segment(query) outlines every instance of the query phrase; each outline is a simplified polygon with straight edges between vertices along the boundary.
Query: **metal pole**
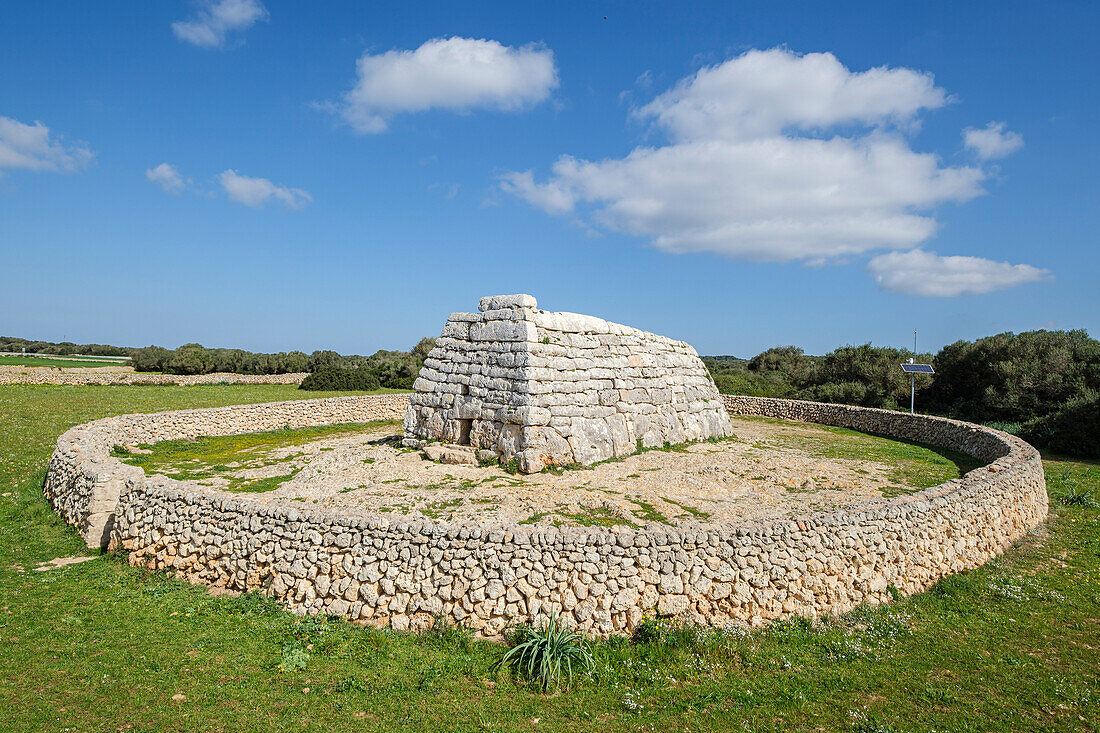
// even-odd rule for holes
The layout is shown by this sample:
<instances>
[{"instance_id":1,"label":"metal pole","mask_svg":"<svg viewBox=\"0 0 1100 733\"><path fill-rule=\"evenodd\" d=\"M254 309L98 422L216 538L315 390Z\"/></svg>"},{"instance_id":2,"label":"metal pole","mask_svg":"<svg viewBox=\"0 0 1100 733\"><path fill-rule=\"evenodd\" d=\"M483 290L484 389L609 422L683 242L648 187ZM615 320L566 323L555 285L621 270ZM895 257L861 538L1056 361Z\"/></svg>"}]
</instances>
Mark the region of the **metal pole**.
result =
<instances>
[{"instance_id":1,"label":"metal pole","mask_svg":"<svg viewBox=\"0 0 1100 733\"><path fill-rule=\"evenodd\" d=\"M911 373L911 414L914 414L915 400L915 373ZM915 362L915 359L917 355L917 330L914 328L914 340L913 359L911 359L911 363Z\"/></svg>"}]
</instances>

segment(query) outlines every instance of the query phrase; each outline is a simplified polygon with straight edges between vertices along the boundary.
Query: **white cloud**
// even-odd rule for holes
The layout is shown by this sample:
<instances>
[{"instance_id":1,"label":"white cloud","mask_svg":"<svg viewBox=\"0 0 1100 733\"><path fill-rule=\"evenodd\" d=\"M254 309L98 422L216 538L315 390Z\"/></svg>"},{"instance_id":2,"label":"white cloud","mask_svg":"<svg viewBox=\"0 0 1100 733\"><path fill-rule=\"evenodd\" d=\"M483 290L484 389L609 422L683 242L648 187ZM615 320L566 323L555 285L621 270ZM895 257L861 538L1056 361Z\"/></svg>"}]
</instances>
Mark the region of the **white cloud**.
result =
<instances>
[{"instance_id":1,"label":"white cloud","mask_svg":"<svg viewBox=\"0 0 1100 733\"><path fill-rule=\"evenodd\" d=\"M536 45L509 47L492 40L453 37L429 40L414 50L394 50L375 55L365 54L357 61L358 78L354 88L344 96L341 112L345 120L359 133L379 133L385 131L391 118L400 113L442 109L461 112L479 108L513 112L545 100L558 85L558 76L552 51Z\"/></svg>"},{"instance_id":2,"label":"white cloud","mask_svg":"<svg viewBox=\"0 0 1100 733\"><path fill-rule=\"evenodd\" d=\"M206 0L192 20L174 22L171 27L177 39L203 47L220 47L225 45L229 33L236 31L244 31L259 21L268 19L268 12L259 0Z\"/></svg>"},{"instance_id":3,"label":"white cloud","mask_svg":"<svg viewBox=\"0 0 1100 733\"><path fill-rule=\"evenodd\" d=\"M301 189L279 186L264 178L244 176L231 169L229 169L219 174L219 181L230 200L256 208L261 208L268 202L273 200L291 209L301 209L313 200L309 193Z\"/></svg>"},{"instance_id":4,"label":"white cloud","mask_svg":"<svg viewBox=\"0 0 1100 733\"><path fill-rule=\"evenodd\" d=\"M505 174L502 188L553 214L575 214L598 226L647 238L658 248L672 252L706 251L753 261L813 261L882 248L912 248L935 234L937 224L928 211L945 202L963 202L982 194L983 171L973 167L943 167L937 155L914 152L903 132L916 127L920 111L944 106L950 99L927 74L907 69L878 68L852 73L830 54L801 55L777 49L749 52L716 66L704 68L633 113L653 121L672 141L659 147L638 147L623 158L590 162L565 155L557 160L547 181L537 182L530 171Z\"/></svg>"},{"instance_id":5,"label":"white cloud","mask_svg":"<svg viewBox=\"0 0 1100 733\"><path fill-rule=\"evenodd\" d=\"M86 167L94 158L94 153L81 143L66 144L51 135L49 128L41 122L25 124L11 118L0 116L0 176L5 168L48 171L72 172Z\"/></svg>"},{"instance_id":6,"label":"white cloud","mask_svg":"<svg viewBox=\"0 0 1100 733\"><path fill-rule=\"evenodd\" d=\"M868 269L883 290L930 297L953 297L972 294L984 294L1027 283L1051 278L1049 271L1023 264L1015 265L972 256L940 256L932 252L916 249L908 252L890 252L873 257L868 264Z\"/></svg>"},{"instance_id":7,"label":"white cloud","mask_svg":"<svg viewBox=\"0 0 1100 733\"><path fill-rule=\"evenodd\" d=\"M753 50L717 66L704 68L636 111L638 117L655 119L676 140L745 140L777 135L787 129L798 131L820 130L846 124L878 125L889 122L907 123L922 109L937 109L949 102L945 91L935 86L932 75L903 68L878 67L862 72L851 72L830 53L795 54L778 48L765 51Z\"/></svg>"},{"instance_id":8,"label":"white cloud","mask_svg":"<svg viewBox=\"0 0 1100 733\"><path fill-rule=\"evenodd\" d=\"M567 186L552 180L545 184L538 184L534 180L532 171L505 173L501 180L502 189L523 198L533 205L551 214L563 214L572 211L577 199L576 193ZM575 164L575 160L569 157L562 157L555 166L555 171L562 169L567 165Z\"/></svg>"},{"instance_id":9,"label":"white cloud","mask_svg":"<svg viewBox=\"0 0 1100 733\"><path fill-rule=\"evenodd\" d=\"M1006 122L990 122L984 129L965 128L963 132L964 146L982 160L990 160L1004 157L1022 148L1024 144L1022 136L1018 133L1006 130Z\"/></svg>"},{"instance_id":10,"label":"white cloud","mask_svg":"<svg viewBox=\"0 0 1100 733\"><path fill-rule=\"evenodd\" d=\"M145 173L147 180L158 185L167 192L172 193L179 193L187 184L177 169L173 166L167 163L163 163L151 169L147 169Z\"/></svg>"}]
</instances>

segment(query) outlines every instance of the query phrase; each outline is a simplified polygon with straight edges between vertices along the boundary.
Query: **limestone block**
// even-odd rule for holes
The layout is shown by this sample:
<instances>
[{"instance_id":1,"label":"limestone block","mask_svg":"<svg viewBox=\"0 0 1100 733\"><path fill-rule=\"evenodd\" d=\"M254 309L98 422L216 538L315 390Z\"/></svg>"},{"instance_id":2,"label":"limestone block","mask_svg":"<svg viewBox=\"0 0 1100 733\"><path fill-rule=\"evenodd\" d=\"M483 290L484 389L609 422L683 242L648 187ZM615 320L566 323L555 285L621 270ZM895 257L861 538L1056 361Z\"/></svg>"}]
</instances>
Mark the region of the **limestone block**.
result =
<instances>
[{"instance_id":1,"label":"limestone block","mask_svg":"<svg viewBox=\"0 0 1100 733\"><path fill-rule=\"evenodd\" d=\"M479 304L479 311L483 312L508 308L524 308L533 309L537 308L537 302L534 297L526 294L518 294L514 295L507 295L487 296L480 299Z\"/></svg>"},{"instance_id":2,"label":"limestone block","mask_svg":"<svg viewBox=\"0 0 1100 733\"><path fill-rule=\"evenodd\" d=\"M484 323L471 325L469 338L473 341L504 342L523 342L528 341L533 342L537 340L537 332L534 324L526 321L492 321Z\"/></svg>"},{"instance_id":3,"label":"limestone block","mask_svg":"<svg viewBox=\"0 0 1100 733\"><path fill-rule=\"evenodd\" d=\"M444 326L441 336L459 339L468 339L470 326L469 322L461 321L448 321ZM425 366L428 365L426 360Z\"/></svg>"}]
</instances>

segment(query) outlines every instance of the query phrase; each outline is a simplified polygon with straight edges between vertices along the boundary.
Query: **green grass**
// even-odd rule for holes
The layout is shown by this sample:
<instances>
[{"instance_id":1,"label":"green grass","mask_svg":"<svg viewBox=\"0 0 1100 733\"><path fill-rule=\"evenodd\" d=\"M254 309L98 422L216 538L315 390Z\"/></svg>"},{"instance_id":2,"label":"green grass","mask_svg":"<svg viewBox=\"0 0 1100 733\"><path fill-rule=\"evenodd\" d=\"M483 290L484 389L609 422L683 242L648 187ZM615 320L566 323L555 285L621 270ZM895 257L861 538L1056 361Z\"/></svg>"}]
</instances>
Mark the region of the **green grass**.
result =
<instances>
[{"instance_id":1,"label":"green grass","mask_svg":"<svg viewBox=\"0 0 1100 733\"><path fill-rule=\"evenodd\" d=\"M668 523L668 518L664 515L652 504L644 501L638 498L630 498L629 500L640 508L637 510L632 510L632 514L637 518L643 522L647 522Z\"/></svg>"},{"instance_id":2,"label":"green grass","mask_svg":"<svg viewBox=\"0 0 1100 733\"><path fill-rule=\"evenodd\" d=\"M609 527L620 526L639 527L636 523L626 519L603 507L581 507L580 511L572 512L559 511L555 513L579 526L592 526Z\"/></svg>"},{"instance_id":3,"label":"green grass","mask_svg":"<svg viewBox=\"0 0 1100 733\"><path fill-rule=\"evenodd\" d=\"M678 507L694 518L704 520L710 517L710 513L680 502L675 501L667 497L661 497L663 501Z\"/></svg>"},{"instance_id":4,"label":"green grass","mask_svg":"<svg viewBox=\"0 0 1100 733\"><path fill-rule=\"evenodd\" d=\"M317 396L278 386L144 387L0 386L0 729L5 731L74 730L189 731L193 730L460 731L780 731L1086 731L1100 728L1100 509L1055 501L1046 526L985 567L946 579L931 591L878 610L861 610L829 623L788 622L761 632L707 632L654 620L636 643L622 637L591 645L595 673L577 677L571 690L547 696L498 667L506 648L445 625L423 636L365 629L333 619L296 617L261 596L210 597L203 588L128 567L122 557L109 556L45 573L31 570L41 561L85 552L73 530L59 521L41 498L41 482L55 437L69 426L110 414ZM1100 491L1100 463L1046 460L1051 495Z\"/></svg>"},{"instance_id":5,"label":"green grass","mask_svg":"<svg viewBox=\"0 0 1100 733\"><path fill-rule=\"evenodd\" d=\"M65 358L10 356L0 355L0 365L7 365L37 367L92 367L115 366L130 366L130 360L101 360L90 358Z\"/></svg>"}]
</instances>

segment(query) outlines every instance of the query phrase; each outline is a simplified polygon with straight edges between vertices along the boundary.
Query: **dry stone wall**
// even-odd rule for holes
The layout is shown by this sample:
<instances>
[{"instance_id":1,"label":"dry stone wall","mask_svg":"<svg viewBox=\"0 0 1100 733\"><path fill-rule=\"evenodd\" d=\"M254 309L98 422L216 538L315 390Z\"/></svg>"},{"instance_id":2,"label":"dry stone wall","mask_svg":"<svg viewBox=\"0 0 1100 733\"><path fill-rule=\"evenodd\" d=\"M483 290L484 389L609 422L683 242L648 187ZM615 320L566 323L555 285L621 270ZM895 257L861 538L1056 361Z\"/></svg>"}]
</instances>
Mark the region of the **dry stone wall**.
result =
<instances>
[{"instance_id":1,"label":"dry stone wall","mask_svg":"<svg viewBox=\"0 0 1100 733\"><path fill-rule=\"evenodd\" d=\"M906 594L922 591L947 574L976 567L1000 553L1045 518L1048 506L1040 456L1031 446L1007 434L963 422L864 408L749 397L725 397L726 407L735 414L759 414L845 426L959 450L989 462L963 477L911 495L803 518L688 532L654 524L641 528L489 526L402 519L391 515L339 514L257 502L162 477L150 477L109 457L110 446L121 443L397 416L404 412L404 396L356 397L109 418L72 429L61 437L50 466L45 493L68 521L128 552L131 564L164 570L190 580L239 591L258 590L281 601L297 613L327 613L374 625L419 631L439 615L493 636L510 625L555 612L590 635L632 631L649 609L717 627L740 622L755 624L793 614L813 616L844 612L862 604L889 601L891 586ZM114 517L96 531L95 511L107 511Z\"/></svg>"},{"instance_id":2,"label":"dry stone wall","mask_svg":"<svg viewBox=\"0 0 1100 733\"><path fill-rule=\"evenodd\" d=\"M343 397L127 415L106 418L73 428L60 436L51 459L44 490L45 496L64 519L77 527L89 547L106 547L120 494L128 481L142 481L145 473L139 468L125 464L109 454L116 445L142 444L207 435L227 435L276 429L402 418L408 398L405 394L362 397Z\"/></svg>"},{"instance_id":3,"label":"dry stone wall","mask_svg":"<svg viewBox=\"0 0 1100 733\"><path fill-rule=\"evenodd\" d=\"M189 386L207 384L300 384L309 373L291 373L268 375L250 375L230 373L214 373L198 375L176 375L116 371L108 366L111 371L76 370L36 367L0 366L0 384L46 384L80 386L95 385L115 386L120 385L172 385Z\"/></svg>"},{"instance_id":4,"label":"dry stone wall","mask_svg":"<svg viewBox=\"0 0 1100 733\"><path fill-rule=\"evenodd\" d=\"M482 297L478 313L452 313L418 377L405 421L406 436L411 440L439 440L489 451L506 462L515 458L522 472L536 472L548 465L590 464L634 452L639 444L649 448L728 435L731 426L714 383L696 351L688 344L590 316L542 311L530 294Z\"/></svg>"}]
</instances>

